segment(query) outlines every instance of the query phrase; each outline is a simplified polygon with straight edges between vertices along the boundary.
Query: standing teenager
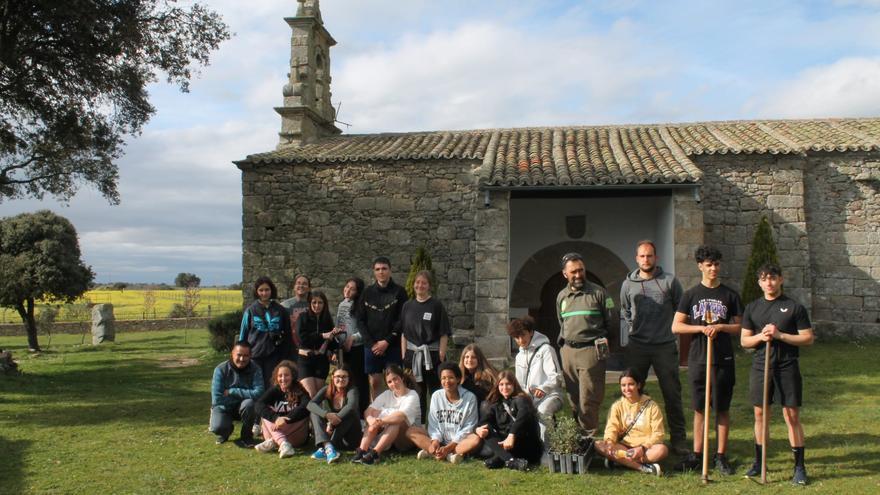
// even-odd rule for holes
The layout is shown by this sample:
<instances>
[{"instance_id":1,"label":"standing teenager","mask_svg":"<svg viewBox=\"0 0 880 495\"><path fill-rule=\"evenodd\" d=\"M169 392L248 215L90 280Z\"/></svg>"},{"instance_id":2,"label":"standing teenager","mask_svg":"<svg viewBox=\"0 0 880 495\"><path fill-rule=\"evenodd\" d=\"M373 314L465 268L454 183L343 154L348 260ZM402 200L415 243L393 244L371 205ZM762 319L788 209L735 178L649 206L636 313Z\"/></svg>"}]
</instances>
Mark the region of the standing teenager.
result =
<instances>
[{"instance_id":1,"label":"standing teenager","mask_svg":"<svg viewBox=\"0 0 880 495\"><path fill-rule=\"evenodd\" d=\"M328 352L332 352L336 347L335 337L339 332L334 326L328 307L326 295L320 291L312 291L308 296L309 310L301 315L297 323L297 332L301 346L298 351L299 357L298 361L300 382L309 394L313 398L317 392L325 383L329 370Z\"/></svg>"},{"instance_id":2,"label":"standing teenager","mask_svg":"<svg viewBox=\"0 0 880 495\"><path fill-rule=\"evenodd\" d=\"M369 403L370 394L368 377L364 370L364 349L363 338L359 322L355 316L357 302L364 290L364 281L358 277L352 277L347 280L342 292L343 300L338 304L336 320L337 328L341 329L344 334L343 347L342 351L343 361L350 371L350 377L351 385L357 389L359 400L359 412L361 417Z\"/></svg>"},{"instance_id":3,"label":"standing teenager","mask_svg":"<svg viewBox=\"0 0 880 495\"><path fill-rule=\"evenodd\" d=\"M393 281L390 260L386 257L381 256L374 259L372 266L375 283L366 288L358 301L358 309L356 313L359 321L364 343L364 368L369 377L372 398L376 398L383 388L383 370L390 365L401 366L400 334L398 322L403 305L408 299L405 289Z\"/></svg>"},{"instance_id":4,"label":"standing teenager","mask_svg":"<svg viewBox=\"0 0 880 495\"><path fill-rule=\"evenodd\" d=\"M277 364L284 359L288 358L293 348L289 316L287 310L277 303L277 291L276 287L270 278L264 276L255 280L253 292L254 302L244 311L238 340L248 342L251 348L251 359L260 367L265 387L271 386L272 374Z\"/></svg>"},{"instance_id":5,"label":"standing teenager","mask_svg":"<svg viewBox=\"0 0 880 495\"><path fill-rule=\"evenodd\" d=\"M406 302L403 306L399 323L401 330L401 345L404 367L410 370L418 388L423 417L427 414L430 397L440 386L438 366L446 359L447 346L451 333L451 327L448 315L441 301L431 295L432 283L430 271L419 271L415 276L413 287L415 293L414 298Z\"/></svg>"},{"instance_id":6,"label":"standing teenager","mask_svg":"<svg viewBox=\"0 0 880 495\"><path fill-rule=\"evenodd\" d=\"M802 378L799 367L799 348L813 344L814 338L810 320L804 306L783 294L783 277L781 268L773 263L760 266L757 275L763 296L750 303L745 309L742 325L741 343L743 347L756 349L750 375L750 397L754 407L755 427L755 461L745 476L752 477L761 475L761 461L764 415L768 415L768 426L770 410L763 411L763 390L764 384L765 346L770 346L770 363L769 402L782 404L783 415L788 431L788 437L795 463L792 483L802 485L808 484L804 460L804 431L799 416L803 393Z\"/></svg>"},{"instance_id":7,"label":"standing teenager","mask_svg":"<svg viewBox=\"0 0 880 495\"><path fill-rule=\"evenodd\" d=\"M704 449L703 433L708 411L704 411L706 387L706 369L708 344L711 339L713 348L710 406L715 410L717 446L714 461L715 469L726 476L735 473L726 455L730 425L730 408L735 382L735 368L732 336L739 336L742 311L742 303L737 292L720 281L722 253L716 248L704 245L698 248L694 255L698 268L702 275L700 283L685 292L675 314L672 330L677 334L689 334L693 335L688 358L688 371L694 415L693 428L693 451L676 466L679 470L695 470L701 468Z\"/></svg>"}]
</instances>

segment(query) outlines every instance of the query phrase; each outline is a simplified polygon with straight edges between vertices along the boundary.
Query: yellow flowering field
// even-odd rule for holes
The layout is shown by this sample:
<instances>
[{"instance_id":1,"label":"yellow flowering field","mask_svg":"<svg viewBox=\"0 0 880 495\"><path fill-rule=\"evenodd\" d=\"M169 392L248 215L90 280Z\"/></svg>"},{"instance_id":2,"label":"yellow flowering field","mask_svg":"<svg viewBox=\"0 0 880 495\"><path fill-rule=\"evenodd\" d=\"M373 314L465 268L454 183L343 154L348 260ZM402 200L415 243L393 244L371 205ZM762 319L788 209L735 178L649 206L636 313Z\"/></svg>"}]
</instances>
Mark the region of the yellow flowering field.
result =
<instances>
[{"instance_id":1,"label":"yellow flowering field","mask_svg":"<svg viewBox=\"0 0 880 495\"><path fill-rule=\"evenodd\" d=\"M113 303L116 320L166 318L175 304L184 304L184 289L158 290L119 290L99 289L89 291L79 300L72 304L53 304L59 311L55 321L80 321L90 318L89 314L85 309L87 301L93 304L106 303ZM198 303L194 309L197 316L214 316L242 308L243 301L241 291L207 287L198 289ZM0 308L0 323L20 323L21 319L14 308ZM47 303L39 302L37 308L37 314ZM154 302L151 306L149 299L151 294Z\"/></svg>"}]
</instances>

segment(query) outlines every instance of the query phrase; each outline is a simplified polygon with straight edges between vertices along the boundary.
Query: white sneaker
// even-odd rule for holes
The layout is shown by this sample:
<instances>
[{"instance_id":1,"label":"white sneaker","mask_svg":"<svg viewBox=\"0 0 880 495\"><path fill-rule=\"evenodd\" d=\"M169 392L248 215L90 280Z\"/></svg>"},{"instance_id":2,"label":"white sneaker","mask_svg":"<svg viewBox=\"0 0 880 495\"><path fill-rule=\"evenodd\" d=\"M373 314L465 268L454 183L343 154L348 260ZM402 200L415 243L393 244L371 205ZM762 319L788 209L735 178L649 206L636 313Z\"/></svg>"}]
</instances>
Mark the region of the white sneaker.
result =
<instances>
[{"instance_id":1,"label":"white sneaker","mask_svg":"<svg viewBox=\"0 0 880 495\"><path fill-rule=\"evenodd\" d=\"M463 461L464 457L463 455L454 453L452 453L447 455L447 461L452 464L459 464Z\"/></svg>"},{"instance_id":2,"label":"white sneaker","mask_svg":"<svg viewBox=\"0 0 880 495\"><path fill-rule=\"evenodd\" d=\"M292 445L288 442L284 442L280 447L279 452L279 458L286 458L294 456L296 452Z\"/></svg>"},{"instance_id":3,"label":"white sneaker","mask_svg":"<svg viewBox=\"0 0 880 495\"><path fill-rule=\"evenodd\" d=\"M427 450L421 449L417 454L417 459L420 460L430 459L432 456Z\"/></svg>"},{"instance_id":4,"label":"white sneaker","mask_svg":"<svg viewBox=\"0 0 880 495\"><path fill-rule=\"evenodd\" d=\"M261 426L259 423L255 423L252 427L252 434L255 439L258 438L263 438L262 433Z\"/></svg>"},{"instance_id":5,"label":"white sneaker","mask_svg":"<svg viewBox=\"0 0 880 495\"><path fill-rule=\"evenodd\" d=\"M270 453L275 451L277 447L274 440L270 439L258 444L254 447L258 452L265 453Z\"/></svg>"}]
</instances>

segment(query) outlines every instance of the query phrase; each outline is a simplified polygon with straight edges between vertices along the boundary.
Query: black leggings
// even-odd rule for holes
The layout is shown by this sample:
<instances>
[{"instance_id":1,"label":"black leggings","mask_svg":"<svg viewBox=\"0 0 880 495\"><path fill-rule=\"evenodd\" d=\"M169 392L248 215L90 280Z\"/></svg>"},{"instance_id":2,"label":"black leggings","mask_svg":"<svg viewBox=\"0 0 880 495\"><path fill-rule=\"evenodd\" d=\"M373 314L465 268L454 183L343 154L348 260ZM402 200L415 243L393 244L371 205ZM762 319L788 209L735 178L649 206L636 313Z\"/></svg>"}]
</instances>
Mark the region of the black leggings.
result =
<instances>
[{"instance_id":1,"label":"black leggings","mask_svg":"<svg viewBox=\"0 0 880 495\"><path fill-rule=\"evenodd\" d=\"M528 434L519 436L515 440L513 449L509 451L504 449L500 444L506 437L501 437L491 434L484 441L484 450L488 449L492 455L497 457L506 462L513 458L523 458L527 460L531 463L535 463L539 461L543 452L543 445L538 436Z\"/></svg>"}]
</instances>

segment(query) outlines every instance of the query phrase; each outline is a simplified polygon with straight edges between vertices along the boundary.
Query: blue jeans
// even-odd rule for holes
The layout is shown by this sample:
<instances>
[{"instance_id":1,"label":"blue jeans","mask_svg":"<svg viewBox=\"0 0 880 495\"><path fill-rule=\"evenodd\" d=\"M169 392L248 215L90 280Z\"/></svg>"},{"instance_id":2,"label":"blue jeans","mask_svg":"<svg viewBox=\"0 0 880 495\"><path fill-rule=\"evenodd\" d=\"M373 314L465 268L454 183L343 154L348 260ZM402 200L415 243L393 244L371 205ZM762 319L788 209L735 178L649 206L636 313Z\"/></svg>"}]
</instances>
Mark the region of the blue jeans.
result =
<instances>
[{"instance_id":1,"label":"blue jeans","mask_svg":"<svg viewBox=\"0 0 880 495\"><path fill-rule=\"evenodd\" d=\"M228 439L234 428L233 423L234 419L240 419L242 424L240 438L247 440L252 440L252 427L255 419L254 406L254 401L251 399L244 399L238 405L237 410L234 405L228 406L212 406L210 417L210 431L220 437Z\"/></svg>"}]
</instances>

